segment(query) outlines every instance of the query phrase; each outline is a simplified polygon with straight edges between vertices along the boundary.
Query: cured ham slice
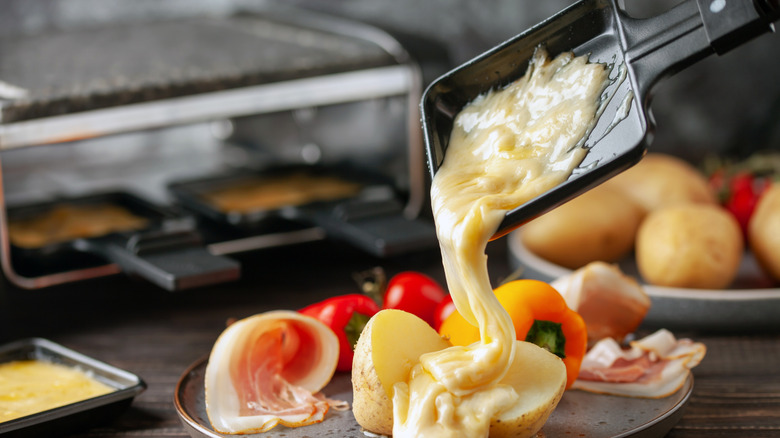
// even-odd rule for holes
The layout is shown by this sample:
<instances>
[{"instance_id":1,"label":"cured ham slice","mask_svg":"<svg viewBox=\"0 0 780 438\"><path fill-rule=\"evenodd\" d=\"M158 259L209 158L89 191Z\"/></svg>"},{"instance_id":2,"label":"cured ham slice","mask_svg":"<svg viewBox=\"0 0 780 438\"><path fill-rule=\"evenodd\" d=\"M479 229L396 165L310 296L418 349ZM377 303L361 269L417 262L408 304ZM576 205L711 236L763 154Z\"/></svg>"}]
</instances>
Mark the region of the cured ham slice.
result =
<instances>
[{"instance_id":1,"label":"cured ham slice","mask_svg":"<svg viewBox=\"0 0 780 438\"><path fill-rule=\"evenodd\" d=\"M555 280L551 284L564 298L568 306L579 313L585 322L588 330L588 342L591 347L602 338L613 338L620 341L627 335L634 332L646 315L651 305L650 299L639 283L634 279L622 273L617 266L601 262L592 262L568 275Z\"/></svg>"},{"instance_id":2,"label":"cured ham slice","mask_svg":"<svg viewBox=\"0 0 780 438\"><path fill-rule=\"evenodd\" d=\"M279 424L295 427L322 422L330 407L348 409L347 403L329 399L318 392L329 382L335 371L339 352L338 338L329 328L317 320L291 311L276 311L253 316L233 323L219 336L211 352L205 375L205 402L210 423L217 432L228 434L264 433Z\"/></svg>"},{"instance_id":3,"label":"cured ham slice","mask_svg":"<svg viewBox=\"0 0 780 438\"><path fill-rule=\"evenodd\" d=\"M581 366L579 376L572 388L598 393L635 397L660 398L673 394L681 388L690 374L690 370L701 362L706 352L706 345L687 339L676 339L672 333L664 328L646 337L630 343L630 348L622 348L613 338L606 338L599 341L585 356Z\"/></svg>"}]
</instances>

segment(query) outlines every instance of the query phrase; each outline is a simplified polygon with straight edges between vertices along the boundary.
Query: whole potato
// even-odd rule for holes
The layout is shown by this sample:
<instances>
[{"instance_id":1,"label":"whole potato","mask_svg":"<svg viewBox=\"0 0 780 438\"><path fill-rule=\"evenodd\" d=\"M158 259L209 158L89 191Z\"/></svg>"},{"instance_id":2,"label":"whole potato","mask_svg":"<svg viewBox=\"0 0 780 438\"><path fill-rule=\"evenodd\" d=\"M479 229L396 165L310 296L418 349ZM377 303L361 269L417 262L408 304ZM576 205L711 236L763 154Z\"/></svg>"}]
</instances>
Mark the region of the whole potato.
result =
<instances>
[{"instance_id":1,"label":"whole potato","mask_svg":"<svg viewBox=\"0 0 780 438\"><path fill-rule=\"evenodd\" d=\"M780 183L775 183L763 193L758 202L748 225L748 243L757 260L766 273L776 280L780 282Z\"/></svg>"},{"instance_id":2,"label":"whole potato","mask_svg":"<svg viewBox=\"0 0 780 438\"><path fill-rule=\"evenodd\" d=\"M520 236L524 245L532 252L549 261L571 269L576 269L594 261L614 262L626 256L633 248L637 230L644 216L644 210L623 193L602 185L587 192L524 225L520 230Z\"/></svg>"},{"instance_id":3,"label":"whole potato","mask_svg":"<svg viewBox=\"0 0 780 438\"><path fill-rule=\"evenodd\" d=\"M636 245L636 260L640 273L646 281L652 284L671 287L720 289L729 286L736 276L743 253L744 244L741 230L735 218L721 206L705 204L681 204L655 210L648 215L639 228Z\"/></svg>"},{"instance_id":4,"label":"whole potato","mask_svg":"<svg viewBox=\"0 0 780 438\"><path fill-rule=\"evenodd\" d=\"M705 176L689 163L679 158L669 155L657 153L649 153L635 166L607 181L605 185L623 192L644 208L648 212L665 206L686 203L694 203L717 204L717 199Z\"/></svg>"}]
</instances>

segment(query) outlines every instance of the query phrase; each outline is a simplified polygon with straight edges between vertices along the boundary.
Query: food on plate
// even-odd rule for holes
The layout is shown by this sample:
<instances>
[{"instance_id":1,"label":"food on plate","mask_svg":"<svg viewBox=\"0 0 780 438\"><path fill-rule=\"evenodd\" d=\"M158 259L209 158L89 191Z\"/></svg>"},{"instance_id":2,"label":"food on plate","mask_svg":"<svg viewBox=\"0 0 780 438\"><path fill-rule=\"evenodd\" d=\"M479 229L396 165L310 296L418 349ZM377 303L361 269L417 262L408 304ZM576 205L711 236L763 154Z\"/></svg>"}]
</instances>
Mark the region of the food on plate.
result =
<instances>
[{"instance_id":1,"label":"food on plate","mask_svg":"<svg viewBox=\"0 0 780 438\"><path fill-rule=\"evenodd\" d=\"M760 198L748 226L748 240L753 253L764 271L777 281L780 281L780 183L774 183Z\"/></svg>"},{"instance_id":2,"label":"food on plate","mask_svg":"<svg viewBox=\"0 0 780 438\"><path fill-rule=\"evenodd\" d=\"M648 153L641 161L634 166L604 183L608 187L622 191L649 212L665 206L692 203L716 204L717 200L704 174L683 159L669 155L658 153Z\"/></svg>"},{"instance_id":3,"label":"food on plate","mask_svg":"<svg viewBox=\"0 0 780 438\"><path fill-rule=\"evenodd\" d=\"M780 153L773 151L763 151L754 153L744 158L736 159L726 156L714 155L706 157L703 163L704 170L709 177L710 185L715 192L721 205L734 215L747 236L748 225L758 202L763 193L780 177Z\"/></svg>"},{"instance_id":4,"label":"food on plate","mask_svg":"<svg viewBox=\"0 0 780 438\"><path fill-rule=\"evenodd\" d=\"M117 390L99 381L94 377L81 370L61 364L40 360L19 360L0 364L0 422L7 421L110 393Z\"/></svg>"},{"instance_id":5,"label":"food on plate","mask_svg":"<svg viewBox=\"0 0 780 438\"><path fill-rule=\"evenodd\" d=\"M374 316L361 337L356 350L352 377L353 385L353 412L358 423L367 431L382 435L392 435L394 415L392 399L398 387L394 384L406 381L410 372L424 354L443 350L451 345L436 333L428 324L410 313L393 309L386 309ZM520 396L520 401L508 411L493 419L490 425L490 437L516 436L528 430L538 430L555 407L563 392L566 381L564 366L558 358L533 344L522 342L517 345L518 352L507 374L499 383L513 388ZM398 415L406 415L405 411Z\"/></svg>"},{"instance_id":6,"label":"food on plate","mask_svg":"<svg viewBox=\"0 0 780 438\"><path fill-rule=\"evenodd\" d=\"M522 226L518 232L524 245L531 251L549 261L571 269L576 269L594 261L615 262L629 254L633 248L637 230L645 214L644 209L627 195L621 191L602 185L583 194Z\"/></svg>"},{"instance_id":7,"label":"food on plate","mask_svg":"<svg viewBox=\"0 0 780 438\"><path fill-rule=\"evenodd\" d=\"M451 300L448 294L437 281L425 274L415 271L403 271L391 277L389 283L384 269L380 267L375 267L371 269L353 274L363 293L373 298L376 303L383 309L397 309L411 313L426 321L435 329L440 322L441 312L447 309L439 309L447 299Z\"/></svg>"},{"instance_id":8,"label":"food on plate","mask_svg":"<svg viewBox=\"0 0 780 438\"><path fill-rule=\"evenodd\" d=\"M245 213L264 210L274 210L282 207L300 205L317 201L329 201L354 196L362 188L361 184L328 175L317 175L304 172L297 172L288 174L251 178L205 192L201 196L220 211Z\"/></svg>"},{"instance_id":9,"label":"food on plate","mask_svg":"<svg viewBox=\"0 0 780 438\"><path fill-rule=\"evenodd\" d=\"M444 349L450 346L429 324L413 314L397 309L383 309L372 318L363 331L356 346L352 373L353 393L353 413L358 423L365 429L374 433L385 435L391 435L393 431L392 399L394 390L392 385L406 380L412 368L423 354Z\"/></svg>"},{"instance_id":10,"label":"food on plate","mask_svg":"<svg viewBox=\"0 0 780 438\"><path fill-rule=\"evenodd\" d=\"M412 271L406 271L394 275L390 280L384 293L383 308L404 310L413 314L428 322L430 326L435 327L435 312L438 305L447 294L437 282L425 274Z\"/></svg>"},{"instance_id":11,"label":"food on plate","mask_svg":"<svg viewBox=\"0 0 780 438\"><path fill-rule=\"evenodd\" d=\"M380 310L377 304L368 296L361 294L349 294L329 298L301 309L300 313L317 319L329 327L337 335L339 343L339 357L337 367L337 371L347 371L351 370L353 359L353 352L361 333L371 317Z\"/></svg>"},{"instance_id":12,"label":"food on plate","mask_svg":"<svg viewBox=\"0 0 780 438\"><path fill-rule=\"evenodd\" d=\"M577 377L582 359L586 351L588 337L585 323L580 315L569 308L560 293L550 285L541 281L525 279L512 281L499 286L494 292L500 304L508 313L512 320L517 339L532 343L560 357L566 366L567 388L573 384ZM439 331L443 337L448 338L453 345L468 346L480 340L479 329L465 320L461 314L456 311L444 321Z\"/></svg>"},{"instance_id":13,"label":"food on plate","mask_svg":"<svg viewBox=\"0 0 780 438\"><path fill-rule=\"evenodd\" d=\"M638 232L636 246L636 259L639 272L646 281L655 285L671 287L709 289L718 289L728 287L736 277L743 255L743 235L735 218L720 206L711 204L681 204L652 211L641 225Z\"/></svg>"},{"instance_id":14,"label":"food on plate","mask_svg":"<svg viewBox=\"0 0 780 438\"><path fill-rule=\"evenodd\" d=\"M634 397L657 398L665 397L678 391L689 377L692 369L700 363L706 352L706 345L687 339L677 339L669 330L661 329L641 339L630 343L630 348L624 349L613 338L606 338L598 342L586 355L583 361L578 380L574 383L574 388L597 393Z\"/></svg>"},{"instance_id":15,"label":"food on plate","mask_svg":"<svg viewBox=\"0 0 780 438\"><path fill-rule=\"evenodd\" d=\"M513 437L536 437L562 397L566 386L566 372L564 364L555 355L551 354L543 348L529 342L515 341L515 355L505 375L497 384L512 387L517 395L517 401L512 404L508 410L502 412L496 417L491 419L488 436L496 438Z\"/></svg>"},{"instance_id":16,"label":"food on plate","mask_svg":"<svg viewBox=\"0 0 780 438\"><path fill-rule=\"evenodd\" d=\"M651 306L651 301L644 289L635 279L626 275L615 265L599 262L593 262L567 275L554 280L551 284L564 298L567 305L582 317L587 328L588 344L592 345L604 338L611 338L621 341L638 328Z\"/></svg>"},{"instance_id":17,"label":"food on plate","mask_svg":"<svg viewBox=\"0 0 780 438\"><path fill-rule=\"evenodd\" d=\"M102 236L114 232L136 230L142 229L148 226L148 220L135 215L128 210L118 205L106 204L74 205L63 204L46 211L39 215L24 218L10 219L8 225L9 241L17 247L31 249L41 248L48 245L65 242L79 238L86 238Z\"/></svg>"},{"instance_id":18,"label":"food on plate","mask_svg":"<svg viewBox=\"0 0 780 438\"><path fill-rule=\"evenodd\" d=\"M619 262L632 255L644 282L657 286L699 289L719 289L729 287L738 276L746 245L751 250L743 224L753 215L753 206L765 189L767 176L748 173L740 169L720 168L708 178L706 174L682 159L665 154L649 153L635 166L592 190L521 227L515 236L529 251L554 264L573 270L580 268L592 261ZM723 212L736 218L742 237L734 237L733 224ZM615 194L632 199L633 203L615 198L611 204L602 199ZM591 333L591 343L603 335ZM624 249L633 244L633 252ZM707 212L699 215L689 210ZM636 205L642 209L637 216ZM752 163L748 167L756 168L757 164ZM618 338L625 335L612 334ZM625 252L616 251L622 247Z\"/></svg>"},{"instance_id":19,"label":"food on plate","mask_svg":"<svg viewBox=\"0 0 780 438\"><path fill-rule=\"evenodd\" d=\"M448 288L458 311L469 323L479 327L480 341L467 346L455 346L423 355L407 377L394 385L392 404L394 412L393 437L442 436L485 436L507 432L511 429L490 429L494 421L524 428L511 430L513 436L535 436L544 421L532 422L522 416L510 421L504 415L519 412L531 401L543 399L550 410L555 406L566 381L566 369L561 359L541 348L517 341L511 318L493 293L488 274L485 248L508 211L562 183L582 161L588 151L582 145L595 124L602 104L602 94L609 82L607 66L588 62L587 57L564 53L550 59L543 48L537 48L525 76L501 89L487 92L465 106L455 118L445 158L433 179L431 194L432 205ZM535 397L502 382L518 360L525 367L526 348L534 348L549 366L538 376Z\"/></svg>"},{"instance_id":20,"label":"food on plate","mask_svg":"<svg viewBox=\"0 0 780 438\"><path fill-rule=\"evenodd\" d=\"M767 178L757 178L753 175L749 173L741 173L731 177L728 183L728 188L720 190L723 195L721 203L728 211L732 213L737 220L746 236L750 220L764 191L771 185L771 181Z\"/></svg>"},{"instance_id":21,"label":"food on plate","mask_svg":"<svg viewBox=\"0 0 780 438\"><path fill-rule=\"evenodd\" d=\"M333 331L317 319L292 311L279 310L255 315L232 323L219 336L212 349L205 373L205 402L208 418L215 431L226 434L244 434L265 432L280 424L290 427L297 427L321 422L330 408L343 409L348 408L344 402L329 399L319 392L331 379L335 371L339 354L339 342Z\"/></svg>"},{"instance_id":22,"label":"food on plate","mask_svg":"<svg viewBox=\"0 0 780 438\"><path fill-rule=\"evenodd\" d=\"M437 306L434 315L434 324L433 328L438 331L443 323L456 309L455 305L450 295L447 295Z\"/></svg>"},{"instance_id":23,"label":"food on plate","mask_svg":"<svg viewBox=\"0 0 780 438\"><path fill-rule=\"evenodd\" d=\"M780 281L780 183L775 183L766 190L758 201L748 226L748 240L750 247L763 270L776 281Z\"/></svg>"}]
</instances>

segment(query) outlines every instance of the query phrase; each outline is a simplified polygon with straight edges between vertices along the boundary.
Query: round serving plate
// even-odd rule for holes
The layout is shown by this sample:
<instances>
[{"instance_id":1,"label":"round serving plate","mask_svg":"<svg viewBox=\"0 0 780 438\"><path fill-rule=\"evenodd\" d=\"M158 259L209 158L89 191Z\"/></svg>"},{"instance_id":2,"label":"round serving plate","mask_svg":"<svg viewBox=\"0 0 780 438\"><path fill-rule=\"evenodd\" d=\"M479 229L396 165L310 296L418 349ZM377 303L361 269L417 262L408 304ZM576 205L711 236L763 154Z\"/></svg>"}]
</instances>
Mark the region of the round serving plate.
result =
<instances>
[{"instance_id":1,"label":"round serving plate","mask_svg":"<svg viewBox=\"0 0 780 438\"><path fill-rule=\"evenodd\" d=\"M576 436L592 438L612 438L625 437L646 438L664 436L679 421L693 388L693 380L690 376L681 389L667 397L659 399L642 399L603 395L574 390L567 391L542 430L542 434L549 437ZM194 438L223 438L232 436L217 433L211 427L206 413L204 387L204 376L207 362L205 358L196 362L182 374L175 390L174 401L177 412L187 432ZM351 410L343 411L330 410L323 422L299 428L290 428L279 426L265 433L242 435L247 438L294 438L317 437L360 438L377 435L364 433L356 422ZM349 373L337 373L323 391L327 397L352 402L352 391Z\"/></svg>"},{"instance_id":2,"label":"round serving plate","mask_svg":"<svg viewBox=\"0 0 780 438\"><path fill-rule=\"evenodd\" d=\"M671 288L644 284L644 289L650 298L652 303L643 323L644 326L688 330L747 331L780 328L780 288L750 286L766 286L772 284L761 271L751 254L746 253L733 288L720 290ZM518 232L514 232L507 236L510 267L522 271L521 277L549 281L571 274L572 270L550 262L536 255L523 245ZM640 279L634 258L630 257L617 263L623 272Z\"/></svg>"}]
</instances>

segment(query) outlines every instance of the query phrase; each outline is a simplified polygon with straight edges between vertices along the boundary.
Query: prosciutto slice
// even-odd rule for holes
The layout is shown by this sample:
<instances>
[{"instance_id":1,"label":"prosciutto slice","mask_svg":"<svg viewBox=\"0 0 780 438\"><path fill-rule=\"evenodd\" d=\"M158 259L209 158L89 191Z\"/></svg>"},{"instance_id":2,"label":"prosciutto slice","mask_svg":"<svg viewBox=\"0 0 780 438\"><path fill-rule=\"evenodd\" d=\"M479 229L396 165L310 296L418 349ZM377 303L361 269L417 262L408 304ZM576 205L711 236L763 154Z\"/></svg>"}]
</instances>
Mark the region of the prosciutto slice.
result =
<instances>
[{"instance_id":1,"label":"prosciutto slice","mask_svg":"<svg viewBox=\"0 0 780 438\"><path fill-rule=\"evenodd\" d=\"M205 375L205 394L206 408L210 423L216 431L226 434L244 434L265 432L280 424L291 428L322 422L330 408L347 409L347 403L328 399L319 392L330 380L335 370L339 350L337 337L329 328L315 319L288 311L277 311L253 316L233 323L220 335L211 352Z\"/></svg>"},{"instance_id":2,"label":"prosciutto slice","mask_svg":"<svg viewBox=\"0 0 780 438\"><path fill-rule=\"evenodd\" d=\"M669 330L661 329L654 333L637 341L631 342L629 348L623 348L612 338L605 338L596 343L584 357L578 378L571 388L599 393L634 397L653 398L660 398L668 396L678 391L690 375L690 370L699 364L705 355L706 349L705 345L688 339L677 339Z\"/></svg>"},{"instance_id":3,"label":"prosciutto slice","mask_svg":"<svg viewBox=\"0 0 780 438\"><path fill-rule=\"evenodd\" d=\"M620 341L627 335L634 332L643 320L651 305L650 299L639 283L634 279L622 273L617 266L601 262L593 262L568 275L555 280L551 284L564 298L568 306L579 313L585 322L588 330L588 344L591 346L601 339L611 337Z\"/></svg>"}]
</instances>

